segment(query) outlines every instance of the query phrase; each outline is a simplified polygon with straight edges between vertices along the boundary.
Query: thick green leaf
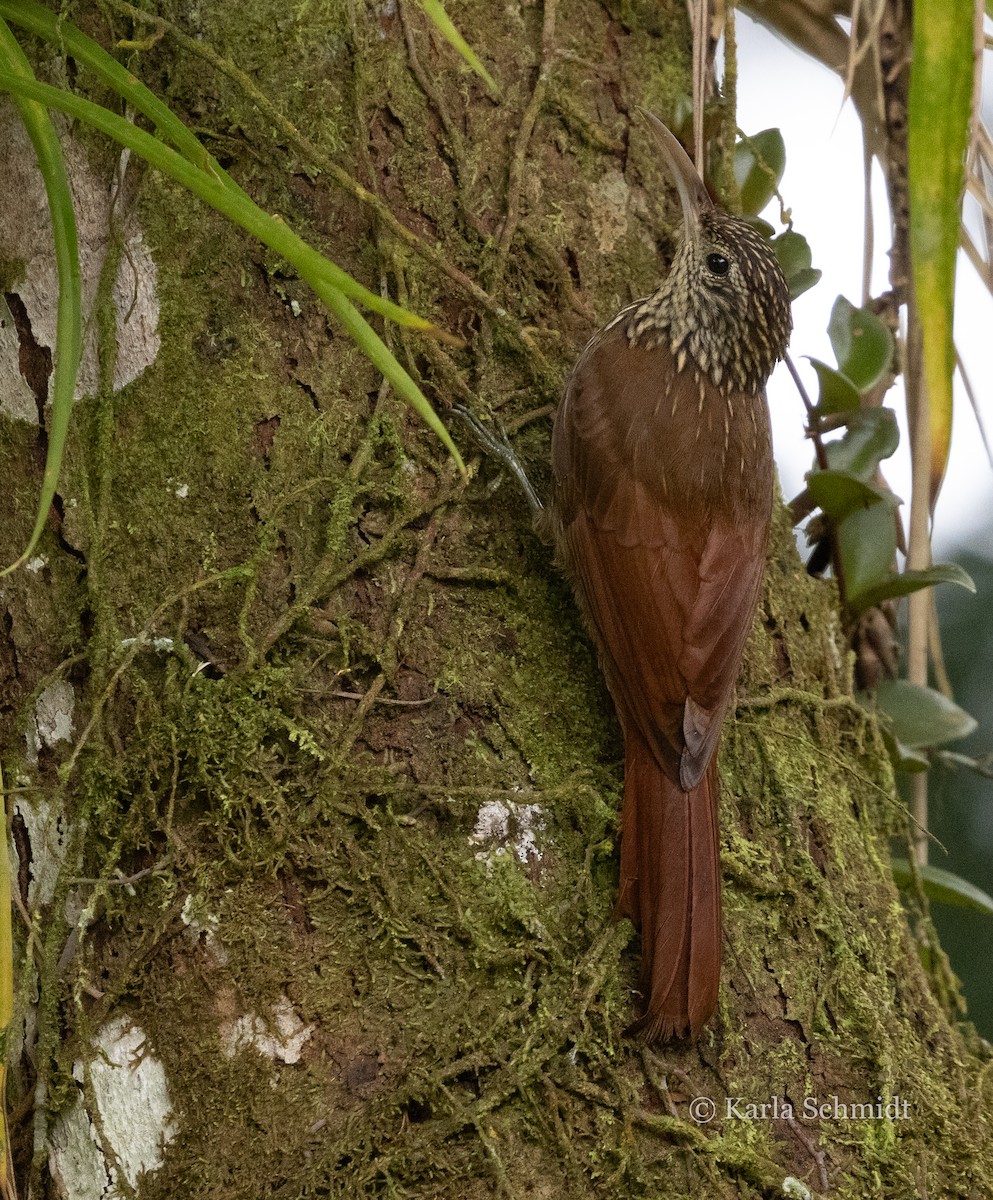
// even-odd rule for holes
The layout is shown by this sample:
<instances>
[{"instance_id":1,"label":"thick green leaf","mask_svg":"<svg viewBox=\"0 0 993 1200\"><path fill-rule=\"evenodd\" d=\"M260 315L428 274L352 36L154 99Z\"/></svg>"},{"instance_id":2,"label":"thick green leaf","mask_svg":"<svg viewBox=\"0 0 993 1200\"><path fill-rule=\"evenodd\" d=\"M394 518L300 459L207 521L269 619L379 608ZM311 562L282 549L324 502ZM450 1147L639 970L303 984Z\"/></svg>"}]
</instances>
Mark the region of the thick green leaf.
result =
<instances>
[{"instance_id":1,"label":"thick green leaf","mask_svg":"<svg viewBox=\"0 0 993 1200\"><path fill-rule=\"evenodd\" d=\"M818 412L822 415L857 411L860 406L860 393L853 383L845 376L821 361L811 358L810 363L818 377L819 391Z\"/></svg>"},{"instance_id":2,"label":"thick green leaf","mask_svg":"<svg viewBox=\"0 0 993 1200\"><path fill-rule=\"evenodd\" d=\"M832 309L828 327L828 332L841 372L864 394L883 378L892 360L893 342L890 332L870 310L855 308L844 296L839 296Z\"/></svg>"},{"instance_id":3,"label":"thick green leaf","mask_svg":"<svg viewBox=\"0 0 993 1200\"><path fill-rule=\"evenodd\" d=\"M788 278L797 271L812 267L812 255L809 245L804 237L792 230L787 230L771 241L778 261L784 273Z\"/></svg>"},{"instance_id":4,"label":"thick green leaf","mask_svg":"<svg viewBox=\"0 0 993 1200\"><path fill-rule=\"evenodd\" d=\"M955 366L953 338L954 285L967 147L970 135L974 61L974 0L914 0L912 62L908 104L908 170L911 264L922 336L931 447L930 479L932 499L937 493L945 469L950 444L952 413L952 378Z\"/></svg>"},{"instance_id":5,"label":"thick green leaf","mask_svg":"<svg viewBox=\"0 0 993 1200\"><path fill-rule=\"evenodd\" d=\"M791 300L795 300L818 283L822 275L820 269L803 269L788 277L788 283Z\"/></svg>"},{"instance_id":6,"label":"thick green leaf","mask_svg":"<svg viewBox=\"0 0 993 1200\"><path fill-rule=\"evenodd\" d=\"M878 707L889 719L895 736L905 745L913 749L936 746L967 736L977 728L977 722L972 716L948 698L933 689L912 684L905 680L893 680L880 683L875 692Z\"/></svg>"},{"instance_id":7,"label":"thick green leaf","mask_svg":"<svg viewBox=\"0 0 993 1200\"><path fill-rule=\"evenodd\" d=\"M790 289L791 299L795 299L817 283L822 273L811 268L811 253L809 245L804 237L792 230L788 230L770 242L785 276Z\"/></svg>"},{"instance_id":8,"label":"thick green leaf","mask_svg":"<svg viewBox=\"0 0 993 1200\"><path fill-rule=\"evenodd\" d=\"M897 598L942 583L954 583L974 593L977 587L969 576L958 564L939 564L925 570L905 571L901 573L892 572L889 578L855 596L848 596L850 606L857 612L876 606L888 599Z\"/></svg>"},{"instance_id":9,"label":"thick green leaf","mask_svg":"<svg viewBox=\"0 0 993 1200\"><path fill-rule=\"evenodd\" d=\"M896 499L890 491L862 479L850 472L839 470L817 470L807 474L807 488L817 505L834 521L842 521L850 514L883 502L888 508L892 508Z\"/></svg>"},{"instance_id":10,"label":"thick green leaf","mask_svg":"<svg viewBox=\"0 0 993 1200\"><path fill-rule=\"evenodd\" d=\"M830 469L850 473L868 483L874 478L880 462L894 453L899 443L899 433L895 417L891 410L884 408L861 409L848 420L845 435L840 439L827 443L825 447Z\"/></svg>"},{"instance_id":11,"label":"thick green leaf","mask_svg":"<svg viewBox=\"0 0 993 1200\"><path fill-rule=\"evenodd\" d=\"M857 605L860 595L888 579L891 574L896 551L896 527L892 506L888 503L878 503L870 508L852 512L836 529L838 547L845 579L847 602L853 607Z\"/></svg>"},{"instance_id":12,"label":"thick green leaf","mask_svg":"<svg viewBox=\"0 0 993 1200\"><path fill-rule=\"evenodd\" d=\"M774 196L785 169L785 146L779 129L768 129L735 144L734 174L740 193L742 212L747 215L759 215Z\"/></svg>"},{"instance_id":13,"label":"thick green leaf","mask_svg":"<svg viewBox=\"0 0 993 1200\"><path fill-rule=\"evenodd\" d=\"M929 865L919 868L925 894L930 900L955 906L973 908L993 916L993 898L971 883L954 874ZM904 859L893 859L892 866L895 881L899 887L908 887L912 883L913 873L909 862Z\"/></svg>"}]
</instances>

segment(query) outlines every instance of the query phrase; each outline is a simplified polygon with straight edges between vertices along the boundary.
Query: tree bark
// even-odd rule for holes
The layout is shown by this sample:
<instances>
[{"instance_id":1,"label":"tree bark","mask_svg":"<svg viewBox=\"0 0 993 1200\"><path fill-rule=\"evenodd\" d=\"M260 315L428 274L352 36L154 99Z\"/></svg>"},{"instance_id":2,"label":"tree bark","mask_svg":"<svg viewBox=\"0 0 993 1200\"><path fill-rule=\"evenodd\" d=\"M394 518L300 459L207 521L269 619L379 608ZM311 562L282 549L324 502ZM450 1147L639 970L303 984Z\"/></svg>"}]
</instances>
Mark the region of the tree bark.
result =
<instances>
[{"instance_id":1,"label":"tree bark","mask_svg":"<svg viewBox=\"0 0 993 1200\"><path fill-rule=\"evenodd\" d=\"M622 1035L635 1012L636 935L613 917L621 772L620 732L570 591L532 530L525 504L494 464L473 461L469 483L290 270L188 194L132 161L115 192L116 153L84 130L66 130L77 205L90 221L90 355L59 492L36 563L3 580L0 714L23 909L13 1108L19 1175L26 1195L178 1197L774 1197L803 1180L812 1194L882 1198L993 1195L988 1049L960 1019L959 996L924 917L909 925L890 875L887 836L906 830L878 727L856 700L831 586L804 575L784 511L777 514L766 585L721 753L725 947L720 1011L700 1041L649 1053ZM503 420L540 491L547 482L548 420L569 367L596 326L654 285L670 250L664 170L634 112L643 103L669 120L689 88L689 24L677 0L450 2L449 11L501 87L492 98L411 0L294 6L259 0L194 5L163 0L156 11L176 26L133 25L116 4L71 3L68 16L119 57L178 112L251 195L353 274L465 340L458 349L386 326L382 334L442 411L456 401ZM0 477L11 481L1 552L11 562L26 541L40 478L51 298L38 248L18 247L9 230L0 243L0 273L13 317L2 345L12 405L0 415ZM86 75L42 54L38 71L110 103ZM24 195L35 163L13 134L6 153Z\"/></svg>"}]
</instances>

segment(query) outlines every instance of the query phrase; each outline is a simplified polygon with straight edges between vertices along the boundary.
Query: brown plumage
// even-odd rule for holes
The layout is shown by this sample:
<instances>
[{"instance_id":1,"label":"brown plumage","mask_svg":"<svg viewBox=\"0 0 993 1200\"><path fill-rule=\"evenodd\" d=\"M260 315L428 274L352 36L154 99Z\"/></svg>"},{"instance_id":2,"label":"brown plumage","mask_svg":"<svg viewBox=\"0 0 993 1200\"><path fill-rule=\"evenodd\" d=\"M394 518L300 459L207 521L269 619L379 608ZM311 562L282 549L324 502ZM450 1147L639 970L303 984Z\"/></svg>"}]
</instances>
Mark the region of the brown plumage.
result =
<instances>
[{"instance_id":1,"label":"brown plumage","mask_svg":"<svg viewBox=\"0 0 993 1200\"><path fill-rule=\"evenodd\" d=\"M688 158L667 129L650 117L677 180L685 218L683 239L667 277L655 294L624 309L588 345L574 370L555 420L552 447L554 490L549 519L560 559L571 576L598 649L626 740L619 910L642 932L641 990L645 1012L634 1028L653 1041L700 1031L716 1007L722 953L716 747L759 595L771 512L773 461L764 386L775 362L785 351L791 326L788 288L769 245L744 222L716 211Z\"/></svg>"}]
</instances>

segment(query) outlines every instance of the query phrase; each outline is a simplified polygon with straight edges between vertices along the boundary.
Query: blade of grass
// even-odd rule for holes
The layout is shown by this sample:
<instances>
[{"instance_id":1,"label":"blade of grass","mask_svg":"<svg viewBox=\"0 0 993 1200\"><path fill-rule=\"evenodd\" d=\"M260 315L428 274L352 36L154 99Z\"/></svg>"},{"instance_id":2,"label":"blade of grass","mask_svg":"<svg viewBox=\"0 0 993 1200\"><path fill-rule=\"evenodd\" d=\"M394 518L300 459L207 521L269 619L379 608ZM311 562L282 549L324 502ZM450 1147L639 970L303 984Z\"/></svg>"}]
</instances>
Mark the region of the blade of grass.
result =
<instances>
[{"instance_id":1,"label":"blade of grass","mask_svg":"<svg viewBox=\"0 0 993 1200\"><path fill-rule=\"evenodd\" d=\"M82 304L77 232L71 192L59 141L45 105L23 94L14 94L14 100L33 146L44 182L51 218L59 288L51 400L51 408L46 459L36 519L27 547L18 559L0 572L1 577L27 561L41 536L56 490L69 423L82 347ZM27 84L35 84L32 68L6 23L0 17L0 66L13 80Z\"/></svg>"},{"instance_id":2,"label":"blade of grass","mask_svg":"<svg viewBox=\"0 0 993 1200\"><path fill-rule=\"evenodd\" d=\"M200 172L214 178L254 206L250 198L170 109L99 45L75 27L31 0L0 0L0 15L58 47L89 68L130 106L145 116L155 125L157 132L172 142L183 158ZM447 341L462 343L423 318L366 288L324 256L319 256L323 261L331 283L340 291L372 310L398 323Z\"/></svg>"},{"instance_id":3,"label":"blade of grass","mask_svg":"<svg viewBox=\"0 0 993 1200\"><path fill-rule=\"evenodd\" d=\"M101 80L154 123L158 132L168 138L199 169L225 174L195 136L163 102L96 42L70 23L61 19L57 13L45 8L34 0L0 0L0 16L53 45L76 61L89 67Z\"/></svg>"},{"instance_id":4,"label":"blade of grass","mask_svg":"<svg viewBox=\"0 0 993 1200\"><path fill-rule=\"evenodd\" d=\"M439 0L421 0L421 4L429 18L440 32L466 63L485 83L492 97L499 97L499 88L480 60L453 23Z\"/></svg>"},{"instance_id":5,"label":"blade of grass","mask_svg":"<svg viewBox=\"0 0 993 1200\"><path fill-rule=\"evenodd\" d=\"M351 335L441 439L464 474L464 464L452 440L422 392L360 315L345 299L350 293L339 285L342 272L295 234L285 223L265 213L239 189L230 188L216 175L199 170L172 148L107 109L64 90L0 72L0 89L26 96L83 121L128 148L232 220L290 262L345 325Z\"/></svg>"}]
</instances>

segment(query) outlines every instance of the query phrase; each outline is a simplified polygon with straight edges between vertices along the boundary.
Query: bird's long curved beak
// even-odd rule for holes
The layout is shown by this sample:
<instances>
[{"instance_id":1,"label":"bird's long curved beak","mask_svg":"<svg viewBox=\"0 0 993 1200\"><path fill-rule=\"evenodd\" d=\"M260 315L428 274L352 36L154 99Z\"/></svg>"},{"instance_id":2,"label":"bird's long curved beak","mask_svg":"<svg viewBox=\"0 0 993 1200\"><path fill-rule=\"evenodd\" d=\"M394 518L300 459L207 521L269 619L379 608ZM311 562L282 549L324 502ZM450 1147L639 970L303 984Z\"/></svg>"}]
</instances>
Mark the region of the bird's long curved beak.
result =
<instances>
[{"instance_id":1,"label":"bird's long curved beak","mask_svg":"<svg viewBox=\"0 0 993 1200\"><path fill-rule=\"evenodd\" d=\"M691 236L703 214L712 210L714 205L697 170L677 139L657 116L645 108L639 108L663 152L678 189L687 236Z\"/></svg>"}]
</instances>

